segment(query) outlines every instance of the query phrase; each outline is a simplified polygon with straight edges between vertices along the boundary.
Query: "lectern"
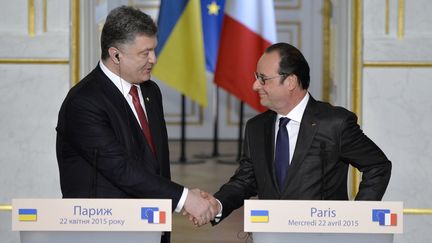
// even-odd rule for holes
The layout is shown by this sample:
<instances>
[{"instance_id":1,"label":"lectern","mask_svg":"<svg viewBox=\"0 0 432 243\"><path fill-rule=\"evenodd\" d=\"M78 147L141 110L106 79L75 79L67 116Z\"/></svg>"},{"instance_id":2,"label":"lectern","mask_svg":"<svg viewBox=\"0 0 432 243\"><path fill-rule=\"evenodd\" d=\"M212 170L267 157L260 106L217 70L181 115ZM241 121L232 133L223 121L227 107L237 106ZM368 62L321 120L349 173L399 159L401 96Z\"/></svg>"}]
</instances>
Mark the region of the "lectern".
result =
<instances>
[{"instance_id":1,"label":"lectern","mask_svg":"<svg viewBox=\"0 0 432 243\"><path fill-rule=\"evenodd\" d=\"M393 242L393 234L403 232L403 202L352 201L306 201L296 200L292 201L284 200L245 200L244 211L244 232L253 232L253 243L272 243L281 242L314 243L318 242L323 243L345 242L354 243L389 243Z\"/></svg>"},{"instance_id":2,"label":"lectern","mask_svg":"<svg viewBox=\"0 0 432 243\"><path fill-rule=\"evenodd\" d=\"M92 243L96 242L113 243L130 243L134 242L153 243L159 243L162 232L166 232L171 231L171 224L172 220L171 209L171 200L161 199L14 199L12 202L12 230L20 232L21 243L56 243L60 242L71 243Z\"/></svg>"}]
</instances>

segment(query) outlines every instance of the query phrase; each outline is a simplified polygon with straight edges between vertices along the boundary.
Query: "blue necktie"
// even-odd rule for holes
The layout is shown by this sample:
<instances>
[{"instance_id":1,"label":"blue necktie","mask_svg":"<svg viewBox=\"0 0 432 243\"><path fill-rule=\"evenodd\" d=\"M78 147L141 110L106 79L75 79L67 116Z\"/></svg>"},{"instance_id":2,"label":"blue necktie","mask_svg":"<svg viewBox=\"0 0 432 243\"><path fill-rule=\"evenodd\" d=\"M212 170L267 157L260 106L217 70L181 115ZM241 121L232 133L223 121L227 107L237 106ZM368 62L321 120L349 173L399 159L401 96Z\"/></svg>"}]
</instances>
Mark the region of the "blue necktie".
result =
<instances>
[{"instance_id":1,"label":"blue necktie","mask_svg":"<svg viewBox=\"0 0 432 243\"><path fill-rule=\"evenodd\" d=\"M289 139L287 130L286 126L291 119L285 117L281 117L279 121L279 129L277 134L275 154L275 170L278 184L280 189L282 189L285 178L288 171L289 163Z\"/></svg>"}]
</instances>

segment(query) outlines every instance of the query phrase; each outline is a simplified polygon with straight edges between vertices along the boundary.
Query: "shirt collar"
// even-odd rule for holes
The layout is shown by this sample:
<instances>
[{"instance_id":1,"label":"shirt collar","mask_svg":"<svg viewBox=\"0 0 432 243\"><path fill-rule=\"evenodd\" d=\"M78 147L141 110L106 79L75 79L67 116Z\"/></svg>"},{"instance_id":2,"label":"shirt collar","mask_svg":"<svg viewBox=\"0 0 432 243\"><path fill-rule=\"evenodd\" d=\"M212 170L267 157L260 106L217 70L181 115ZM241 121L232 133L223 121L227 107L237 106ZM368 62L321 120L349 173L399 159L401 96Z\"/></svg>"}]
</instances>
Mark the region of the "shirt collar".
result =
<instances>
[{"instance_id":1,"label":"shirt collar","mask_svg":"<svg viewBox=\"0 0 432 243\"><path fill-rule=\"evenodd\" d=\"M300 123L308 102L310 96L308 92L307 92L305 96L300 102L300 103L295 106L288 114L284 115L278 114L277 117L277 121L282 117L287 117L292 121L296 121L294 122Z\"/></svg>"},{"instance_id":2,"label":"shirt collar","mask_svg":"<svg viewBox=\"0 0 432 243\"><path fill-rule=\"evenodd\" d=\"M109 68L105 66L101 60L99 63L99 65L100 67L106 76L110 79L123 95L126 98L129 94L129 92L132 86L132 84L121 78L117 75L108 69ZM139 85L135 85L138 89L138 93L140 93L140 87Z\"/></svg>"}]
</instances>

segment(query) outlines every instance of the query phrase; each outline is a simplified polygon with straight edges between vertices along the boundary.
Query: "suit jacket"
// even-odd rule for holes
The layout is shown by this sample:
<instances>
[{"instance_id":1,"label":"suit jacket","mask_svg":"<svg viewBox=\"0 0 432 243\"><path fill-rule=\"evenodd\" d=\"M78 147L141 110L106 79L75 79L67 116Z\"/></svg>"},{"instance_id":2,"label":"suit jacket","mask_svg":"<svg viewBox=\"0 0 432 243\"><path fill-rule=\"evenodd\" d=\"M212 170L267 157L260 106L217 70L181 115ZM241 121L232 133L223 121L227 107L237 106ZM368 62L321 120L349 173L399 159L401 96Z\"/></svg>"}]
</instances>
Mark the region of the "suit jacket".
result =
<instances>
[{"instance_id":1,"label":"suit jacket","mask_svg":"<svg viewBox=\"0 0 432 243\"><path fill-rule=\"evenodd\" d=\"M150 128L157 153L155 158L144 136L139 124L126 100L119 90L102 71L98 65L95 69L74 87L70 90L61 107L58 118L56 147L62 193L64 198L155 198L172 199L172 210L174 210L183 192L183 187L171 181L170 176L168 142L160 89L153 81L147 81L140 85L144 99Z\"/></svg>"},{"instance_id":2,"label":"suit jacket","mask_svg":"<svg viewBox=\"0 0 432 243\"><path fill-rule=\"evenodd\" d=\"M275 120L278 114L269 110L249 120L246 125L243 153L239 167L228 183L222 186L215 196L223 205L222 219L243 205L243 200L255 196L262 199L311 200L348 200L347 185L348 164L350 164L359 169L363 174L356 200L381 200L390 179L391 163L384 154L362 131L357 123L357 118L354 113L340 107L335 107L323 102L319 102L310 97L302 118L297 141L294 153L283 188L279 188L275 174L274 166Z\"/></svg>"}]
</instances>

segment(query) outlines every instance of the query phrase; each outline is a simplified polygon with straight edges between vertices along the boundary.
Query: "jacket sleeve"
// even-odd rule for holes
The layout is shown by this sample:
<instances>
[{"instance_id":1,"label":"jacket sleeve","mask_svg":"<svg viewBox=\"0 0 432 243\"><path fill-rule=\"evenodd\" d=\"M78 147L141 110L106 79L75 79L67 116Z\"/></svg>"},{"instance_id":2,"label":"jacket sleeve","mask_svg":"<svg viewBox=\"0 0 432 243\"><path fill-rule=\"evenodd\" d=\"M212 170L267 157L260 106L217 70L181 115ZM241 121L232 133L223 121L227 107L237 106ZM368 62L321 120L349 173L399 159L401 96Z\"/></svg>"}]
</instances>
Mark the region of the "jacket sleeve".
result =
<instances>
[{"instance_id":1,"label":"jacket sleeve","mask_svg":"<svg viewBox=\"0 0 432 243\"><path fill-rule=\"evenodd\" d=\"M341 142L341 155L342 159L357 168L362 174L362 180L360 184L359 191L354 200L381 200L384 194L390 179L392 165L383 152L377 145L364 134L357 123L357 118L354 113L351 113L341 124L341 132L340 136Z\"/></svg>"},{"instance_id":2,"label":"jacket sleeve","mask_svg":"<svg viewBox=\"0 0 432 243\"><path fill-rule=\"evenodd\" d=\"M244 200L257 195L257 185L254 171L254 167L250 158L250 152L248 130L248 124L246 127L244 143L242 156L239 162L240 164L234 174L226 184L224 184L214 196L221 202L223 208L222 217L217 223L221 222L224 218L228 216L232 211L244 205Z\"/></svg>"}]
</instances>

